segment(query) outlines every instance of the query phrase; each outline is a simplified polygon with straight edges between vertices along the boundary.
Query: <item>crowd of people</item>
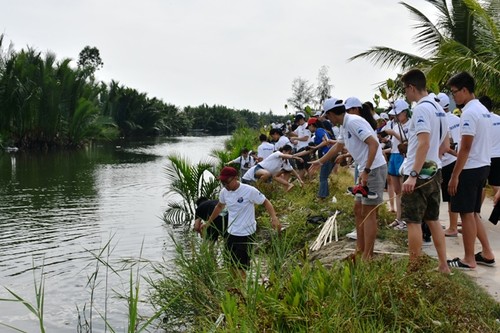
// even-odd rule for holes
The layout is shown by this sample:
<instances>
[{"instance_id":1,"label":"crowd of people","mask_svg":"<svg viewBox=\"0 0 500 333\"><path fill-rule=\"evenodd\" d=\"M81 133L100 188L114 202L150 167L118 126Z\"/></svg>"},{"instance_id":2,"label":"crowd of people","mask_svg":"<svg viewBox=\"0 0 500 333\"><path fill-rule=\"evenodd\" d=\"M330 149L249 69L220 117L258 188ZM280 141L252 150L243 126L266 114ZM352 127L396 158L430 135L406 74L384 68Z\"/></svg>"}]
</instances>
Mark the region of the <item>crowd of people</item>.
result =
<instances>
[{"instance_id":1,"label":"crowd of people","mask_svg":"<svg viewBox=\"0 0 500 333\"><path fill-rule=\"evenodd\" d=\"M384 203L384 191L388 192L390 209L396 213L396 219L388 227L407 231L410 263L418 266L422 251L423 242L431 237L438 256L438 271L449 274L450 268L473 269L478 265L494 266L495 258L480 214L486 183L493 187L495 203L500 200L500 116L493 113L491 100L486 97L476 99L474 78L466 71L452 76L446 85L460 113L450 111L450 96L444 93L434 94L427 91L425 74L416 68L404 74L401 79L405 97L393 101L389 110L378 114L370 102L362 103L356 96L345 99L327 98L322 105L323 110L308 118L305 113L299 111L291 122L271 128L268 136L262 133L256 154L244 148L239 157L227 163L219 177L223 187L218 202L211 202L212 213L197 214L196 230L200 231L215 220L227 206L227 247L238 267L244 271L250 261L248 256L256 226L253 204L264 204L277 230L282 227L271 203L258 189L261 182L277 181L287 191L293 189L295 180L302 187L307 178L319 171L318 201L324 201L330 197L328 180L339 164L354 163L354 185L347 190L354 195L356 254L368 261L373 255L377 229L378 208ZM462 258L447 260L445 237L457 237L460 217L463 238L464 254ZM444 231L439 221L440 200L448 203L450 226ZM475 238L481 242L481 251L475 252ZM239 165L239 172L230 165Z\"/></svg>"}]
</instances>

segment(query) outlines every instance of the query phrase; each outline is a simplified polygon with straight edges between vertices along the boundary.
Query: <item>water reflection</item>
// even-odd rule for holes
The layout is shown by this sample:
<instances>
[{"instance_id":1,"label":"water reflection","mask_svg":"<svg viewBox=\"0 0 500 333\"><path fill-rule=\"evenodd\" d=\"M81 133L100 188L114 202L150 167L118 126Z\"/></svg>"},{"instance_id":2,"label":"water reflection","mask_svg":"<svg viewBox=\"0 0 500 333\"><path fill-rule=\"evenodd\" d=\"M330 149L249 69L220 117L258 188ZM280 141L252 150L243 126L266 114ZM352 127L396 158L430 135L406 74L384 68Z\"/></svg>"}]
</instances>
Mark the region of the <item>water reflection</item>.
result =
<instances>
[{"instance_id":1,"label":"water reflection","mask_svg":"<svg viewBox=\"0 0 500 333\"><path fill-rule=\"evenodd\" d=\"M153 261L171 257L173 252L168 232L160 218L168 199L163 197L168 185L164 173L166 162L165 156L171 153L177 153L190 158L192 162L207 160L209 152L214 148L221 148L225 137L204 137L129 143L117 145L95 145L83 151L36 154L32 153L0 154L0 284L18 292L30 300L34 300L33 281L33 268L43 264L46 282L45 303L45 319L47 332L66 332L76 327L76 304L80 307L89 302L89 289L85 287L88 276L95 270L93 255L113 236L113 251L109 259L114 267L122 267L122 260L137 259L142 250L142 257ZM22 305L0 302L0 321L28 331L38 331L37 324ZM126 327L124 301L109 300L111 320L117 330ZM128 271L124 278L112 275L109 282L114 289L127 291ZM2 289L0 298L11 297ZM40 271L34 273L39 280ZM102 301L96 305L103 307ZM105 297L98 294L100 300Z\"/></svg>"}]
</instances>

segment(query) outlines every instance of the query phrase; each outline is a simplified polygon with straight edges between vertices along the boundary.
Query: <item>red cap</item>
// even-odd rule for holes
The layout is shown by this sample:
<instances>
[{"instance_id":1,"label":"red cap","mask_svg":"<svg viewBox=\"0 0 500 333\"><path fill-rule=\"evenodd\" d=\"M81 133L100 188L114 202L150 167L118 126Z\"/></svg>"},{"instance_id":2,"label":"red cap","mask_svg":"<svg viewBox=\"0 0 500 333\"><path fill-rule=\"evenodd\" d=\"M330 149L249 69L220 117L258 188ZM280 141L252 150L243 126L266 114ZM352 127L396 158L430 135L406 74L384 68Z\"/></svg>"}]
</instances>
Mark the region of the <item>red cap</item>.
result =
<instances>
[{"instance_id":1,"label":"red cap","mask_svg":"<svg viewBox=\"0 0 500 333\"><path fill-rule=\"evenodd\" d=\"M307 123L308 123L308 126L312 124L316 124L316 123L318 120L318 118L315 118L313 117L309 119Z\"/></svg>"},{"instance_id":2,"label":"red cap","mask_svg":"<svg viewBox=\"0 0 500 333\"><path fill-rule=\"evenodd\" d=\"M219 180L224 181L232 177L238 176L238 172L235 168L226 166L222 169L218 178Z\"/></svg>"}]
</instances>

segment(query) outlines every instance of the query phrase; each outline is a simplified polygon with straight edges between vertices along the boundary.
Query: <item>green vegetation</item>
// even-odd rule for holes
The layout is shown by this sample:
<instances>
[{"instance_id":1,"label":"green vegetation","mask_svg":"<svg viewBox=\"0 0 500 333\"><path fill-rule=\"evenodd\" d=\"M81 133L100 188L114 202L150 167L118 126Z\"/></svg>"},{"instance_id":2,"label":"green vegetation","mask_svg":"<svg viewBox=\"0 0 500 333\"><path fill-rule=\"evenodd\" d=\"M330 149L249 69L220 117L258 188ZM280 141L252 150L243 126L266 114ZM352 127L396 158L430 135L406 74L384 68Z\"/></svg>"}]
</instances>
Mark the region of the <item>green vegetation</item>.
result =
<instances>
[{"instance_id":1,"label":"green vegetation","mask_svg":"<svg viewBox=\"0 0 500 333\"><path fill-rule=\"evenodd\" d=\"M284 122L286 117L273 115L271 111L259 114L248 110L237 110L218 105L210 106L205 104L195 107L187 106L182 109L129 87L124 86L113 80L108 84L96 80L95 74L103 65L98 48L86 46L80 53L76 68L72 66L73 61L68 58L57 61L55 54L49 52L44 55L32 47L15 51L11 45L6 51L3 46L4 37L0 34L0 125L0 145L5 146L14 146L24 150L38 149L79 148L91 140L109 140L134 137L187 135L192 129L207 135L230 134L240 126L257 128L261 125L273 122Z\"/></svg>"},{"instance_id":2,"label":"green vegetation","mask_svg":"<svg viewBox=\"0 0 500 333\"><path fill-rule=\"evenodd\" d=\"M246 281L235 279L225 264L222 244L211 246L195 236L189 239L188 246L177 246L176 270L173 274L171 266L157 266L157 272L164 277L152 282L155 291L151 300L156 306L165 308L163 326L169 332L411 332L500 332L500 325L495 322L500 314L500 306L467 276L459 272L446 276L434 271L437 262L429 257L423 257L420 267L409 267L407 257L398 253L406 253L406 234L384 227L394 218L383 206L379 215L379 241L393 245L393 254L378 254L372 262L344 260L356 245L342 236L353 229L352 197L345 195L345 188L352 183L352 173L342 168L339 174L331 176L333 194L337 199L336 203L315 201L317 179L302 189L297 187L287 194L275 183L265 184L261 189L272 202L286 229L279 235L271 228L269 218L262 207L257 207L259 228L256 254ZM309 250L309 245L319 233L318 226L306 222L308 217L314 215L331 216L335 210L339 210L338 220L340 240L327 245L315 253ZM169 307L164 305L178 295Z\"/></svg>"},{"instance_id":3,"label":"green vegetation","mask_svg":"<svg viewBox=\"0 0 500 333\"><path fill-rule=\"evenodd\" d=\"M458 72L468 71L475 77L477 85L477 95L489 95L496 103L500 103L500 20L498 14L500 10L500 2L496 0L458 0L454 1L438 0L425 0L435 8L436 20L432 20L416 7L401 1L401 4L406 7L417 22L415 26L417 32L414 38L415 45L419 48L421 55L417 55L383 46L374 47L350 58L350 60L365 58L377 65L400 68L404 71L410 68L417 67L426 72L430 88L434 85L441 91L447 91L445 84L449 77Z\"/></svg>"}]
</instances>

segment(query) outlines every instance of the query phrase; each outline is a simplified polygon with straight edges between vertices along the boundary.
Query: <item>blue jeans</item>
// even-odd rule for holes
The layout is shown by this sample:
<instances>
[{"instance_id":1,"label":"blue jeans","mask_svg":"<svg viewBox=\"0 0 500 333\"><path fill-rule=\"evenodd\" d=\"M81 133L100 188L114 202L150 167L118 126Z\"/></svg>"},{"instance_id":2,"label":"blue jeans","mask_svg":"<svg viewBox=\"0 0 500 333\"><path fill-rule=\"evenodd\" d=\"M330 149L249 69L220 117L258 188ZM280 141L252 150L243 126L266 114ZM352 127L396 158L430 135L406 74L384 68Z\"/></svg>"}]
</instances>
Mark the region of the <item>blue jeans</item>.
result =
<instances>
[{"instance_id":1,"label":"blue jeans","mask_svg":"<svg viewBox=\"0 0 500 333\"><path fill-rule=\"evenodd\" d=\"M319 184L318 197L321 198L325 198L329 196L329 191L328 178L334 167L335 163L330 160L329 160L322 165L320 171L319 180Z\"/></svg>"}]
</instances>

